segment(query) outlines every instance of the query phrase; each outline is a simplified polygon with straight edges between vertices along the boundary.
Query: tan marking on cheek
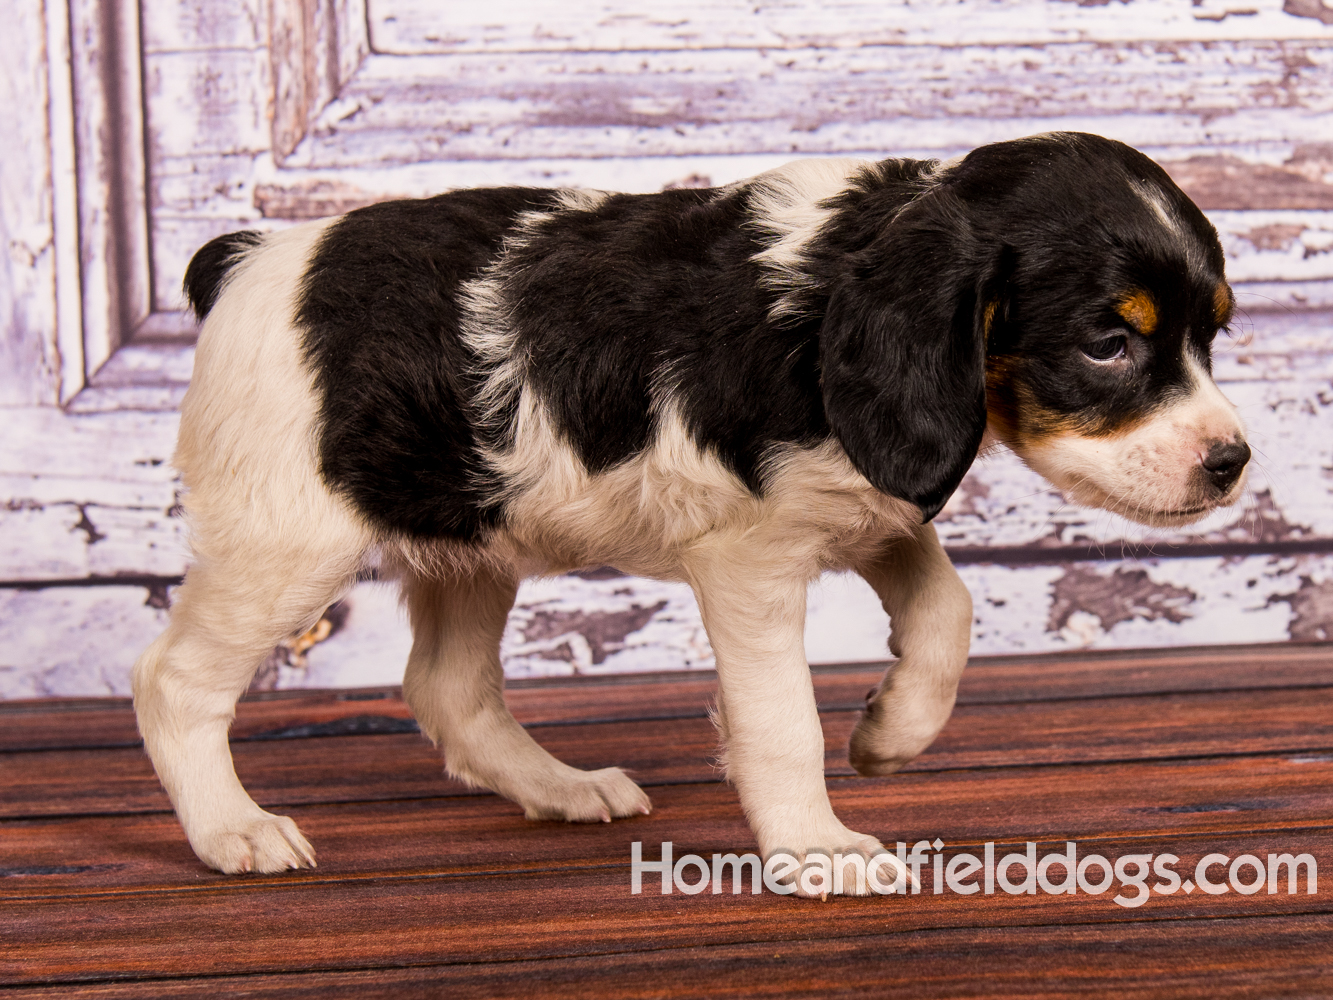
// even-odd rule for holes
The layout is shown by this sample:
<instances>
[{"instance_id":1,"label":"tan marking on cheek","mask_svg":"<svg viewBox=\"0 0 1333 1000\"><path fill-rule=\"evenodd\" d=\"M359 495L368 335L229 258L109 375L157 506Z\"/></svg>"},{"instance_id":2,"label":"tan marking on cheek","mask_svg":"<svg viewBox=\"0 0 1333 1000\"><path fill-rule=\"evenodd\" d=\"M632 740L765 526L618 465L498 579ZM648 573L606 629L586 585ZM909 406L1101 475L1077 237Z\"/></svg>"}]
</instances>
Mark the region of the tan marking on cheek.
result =
<instances>
[{"instance_id":1,"label":"tan marking on cheek","mask_svg":"<svg viewBox=\"0 0 1333 1000\"><path fill-rule=\"evenodd\" d=\"M1010 357L988 358L986 370L987 406L989 418L1002 438L1022 447L1033 445L1047 439L1072 432L1078 423L1068 415L1054 412L1040 405L1015 371L1021 365L1017 359Z\"/></svg>"},{"instance_id":2,"label":"tan marking on cheek","mask_svg":"<svg viewBox=\"0 0 1333 1000\"><path fill-rule=\"evenodd\" d=\"M1222 327L1230 321L1234 303L1234 297L1231 290L1225 281L1220 281L1214 290L1214 318L1217 325Z\"/></svg>"},{"instance_id":3,"label":"tan marking on cheek","mask_svg":"<svg viewBox=\"0 0 1333 1000\"><path fill-rule=\"evenodd\" d=\"M1158 320L1156 306L1151 296L1142 291L1135 291L1126 295L1117 306L1118 314L1132 325L1137 332L1145 336L1150 336L1156 331Z\"/></svg>"},{"instance_id":4,"label":"tan marking on cheek","mask_svg":"<svg viewBox=\"0 0 1333 1000\"><path fill-rule=\"evenodd\" d=\"M1089 414L1074 414L1050 409L1039 402L1021 377L1021 361L1012 357L995 357L987 360L986 369L987 410L989 419L1002 439L1023 448L1034 447L1055 438L1073 436L1094 440L1117 438L1130 434L1142 426L1149 415L1137 415L1115 422Z\"/></svg>"},{"instance_id":5,"label":"tan marking on cheek","mask_svg":"<svg viewBox=\"0 0 1333 1000\"><path fill-rule=\"evenodd\" d=\"M998 306L998 299L987 304L984 311L983 326L984 336L988 339L990 335L994 317Z\"/></svg>"}]
</instances>

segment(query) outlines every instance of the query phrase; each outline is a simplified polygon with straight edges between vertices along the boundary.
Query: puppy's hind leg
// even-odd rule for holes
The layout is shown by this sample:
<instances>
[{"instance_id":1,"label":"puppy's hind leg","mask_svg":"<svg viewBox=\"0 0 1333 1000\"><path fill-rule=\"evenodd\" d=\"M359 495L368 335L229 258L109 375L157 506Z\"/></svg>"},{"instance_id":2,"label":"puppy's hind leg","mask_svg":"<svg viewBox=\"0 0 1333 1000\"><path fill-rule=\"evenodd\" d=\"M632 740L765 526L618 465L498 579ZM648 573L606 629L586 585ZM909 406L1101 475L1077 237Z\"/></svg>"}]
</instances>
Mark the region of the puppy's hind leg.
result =
<instances>
[{"instance_id":1,"label":"puppy's hind leg","mask_svg":"<svg viewBox=\"0 0 1333 1000\"><path fill-rule=\"evenodd\" d=\"M145 745L195 853L208 865L225 873L270 872L315 865L313 850L291 819L263 811L244 790L234 770L227 737L235 706L265 655L281 640L310 626L351 580L356 558L283 548L242 556L203 560L193 565L174 599L169 628L144 653L134 667L135 706Z\"/></svg>"},{"instance_id":2,"label":"puppy's hind leg","mask_svg":"<svg viewBox=\"0 0 1333 1000\"><path fill-rule=\"evenodd\" d=\"M424 732L443 750L448 773L470 784L484 786L520 805L529 819L561 819L569 821L598 821L651 812L649 798L617 767L588 772L563 764L538 745L511 715L503 700L503 674L499 657L500 640L516 594L516 584L484 568L469 576L445 580L414 577L404 584L415 638L404 680L404 695Z\"/></svg>"},{"instance_id":3,"label":"puppy's hind leg","mask_svg":"<svg viewBox=\"0 0 1333 1000\"><path fill-rule=\"evenodd\" d=\"M851 765L862 775L882 775L895 772L927 748L951 715L959 679L967 662L972 620L972 601L968 592L942 548L933 525L922 525L912 536L895 540L855 568L873 586L892 622L890 651L899 658L870 697L864 714L852 734L849 752Z\"/></svg>"}]
</instances>

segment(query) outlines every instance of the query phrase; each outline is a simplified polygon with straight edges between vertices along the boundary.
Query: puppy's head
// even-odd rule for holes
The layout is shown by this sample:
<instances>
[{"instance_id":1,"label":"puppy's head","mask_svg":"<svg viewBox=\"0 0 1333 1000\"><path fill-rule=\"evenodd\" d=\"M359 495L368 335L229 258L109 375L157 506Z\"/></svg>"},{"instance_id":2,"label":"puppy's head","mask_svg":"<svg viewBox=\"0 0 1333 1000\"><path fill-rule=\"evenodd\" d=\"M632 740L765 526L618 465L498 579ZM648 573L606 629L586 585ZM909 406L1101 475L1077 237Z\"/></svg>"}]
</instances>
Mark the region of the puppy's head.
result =
<instances>
[{"instance_id":1,"label":"puppy's head","mask_svg":"<svg viewBox=\"0 0 1333 1000\"><path fill-rule=\"evenodd\" d=\"M870 282L900 304L889 310L897 327L889 337L906 345L895 380L915 383L899 390L912 408L896 464L880 462L881 489L915 500L929 519L962 479L986 427L1075 502L1104 508L1149 525L1186 524L1238 498L1249 453L1240 421L1211 378L1211 344L1231 318L1232 298L1216 233L1203 215L1155 163L1125 145L1090 135L1055 134L983 147L943 171L887 228L915 251L916 259L895 253L893 267ZM911 424L932 426L924 435L911 433ZM830 315L845 310L834 293Z\"/></svg>"}]
</instances>

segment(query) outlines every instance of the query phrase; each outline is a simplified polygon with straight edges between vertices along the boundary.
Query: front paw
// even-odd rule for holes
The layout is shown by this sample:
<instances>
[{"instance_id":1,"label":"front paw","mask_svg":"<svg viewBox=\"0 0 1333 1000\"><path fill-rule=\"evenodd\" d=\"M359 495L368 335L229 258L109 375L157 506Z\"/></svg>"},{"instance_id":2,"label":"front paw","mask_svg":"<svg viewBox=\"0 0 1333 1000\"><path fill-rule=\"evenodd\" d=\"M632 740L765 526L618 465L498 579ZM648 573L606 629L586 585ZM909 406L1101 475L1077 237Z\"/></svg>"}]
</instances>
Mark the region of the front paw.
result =
<instances>
[{"instance_id":1,"label":"front paw","mask_svg":"<svg viewBox=\"0 0 1333 1000\"><path fill-rule=\"evenodd\" d=\"M911 700L886 694L871 699L851 736L849 746L849 762L858 773L865 776L882 776L895 773L927 749L947 721L952 711L953 701L926 702L922 699Z\"/></svg>"},{"instance_id":2,"label":"front paw","mask_svg":"<svg viewBox=\"0 0 1333 1000\"><path fill-rule=\"evenodd\" d=\"M763 853L775 884L790 887L787 894L803 898L827 899L830 895L860 896L908 891L912 883L910 871L875 838L844 829L839 836L823 838L833 846L811 846L801 850L778 848Z\"/></svg>"},{"instance_id":3,"label":"front paw","mask_svg":"<svg viewBox=\"0 0 1333 1000\"><path fill-rule=\"evenodd\" d=\"M222 828L189 833L190 843L198 857L207 865L226 874L259 873L273 873L305 867L317 867L312 847L290 818L258 811L245 821Z\"/></svg>"}]
</instances>

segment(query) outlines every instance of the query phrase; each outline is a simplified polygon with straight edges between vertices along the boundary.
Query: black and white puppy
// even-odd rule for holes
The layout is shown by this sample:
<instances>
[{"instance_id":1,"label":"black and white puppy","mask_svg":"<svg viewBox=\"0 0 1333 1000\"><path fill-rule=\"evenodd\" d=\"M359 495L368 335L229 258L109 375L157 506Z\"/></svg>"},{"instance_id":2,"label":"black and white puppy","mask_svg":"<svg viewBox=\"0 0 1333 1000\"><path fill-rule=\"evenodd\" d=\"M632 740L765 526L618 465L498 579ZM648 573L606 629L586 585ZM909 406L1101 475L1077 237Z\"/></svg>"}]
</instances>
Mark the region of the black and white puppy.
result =
<instances>
[{"instance_id":1,"label":"black and white puppy","mask_svg":"<svg viewBox=\"0 0 1333 1000\"><path fill-rule=\"evenodd\" d=\"M873 585L892 620L891 651L899 657L852 735L850 759L861 774L891 773L926 748L949 717L969 646L972 602L929 525L987 442L1002 442L1072 498L1153 525L1181 525L1237 498L1249 453L1237 415L1210 378L1210 343L1233 309L1215 229L1157 165L1127 146L1091 135L1055 134L986 146L955 162L803 160L727 187L644 195L514 188L457 191L427 200L390 202L265 236L242 232L212 240L190 262L185 288L203 323L177 449L195 557L166 630L135 666L135 701L146 746L198 857L223 872L272 871L315 863L294 822L259 809L235 777L226 739L236 700L273 644L309 627L368 565L401 580L415 636L403 690L423 729L443 750L448 773L511 798L531 817L594 821L649 812L649 798L618 768L585 773L559 762L534 742L505 709L498 645L521 579L599 565L692 585L718 662L717 718L727 767L762 852L878 850L876 838L847 829L832 812L824 784L824 744L803 649L806 586L824 570L854 570Z\"/></svg>"}]
</instances>

